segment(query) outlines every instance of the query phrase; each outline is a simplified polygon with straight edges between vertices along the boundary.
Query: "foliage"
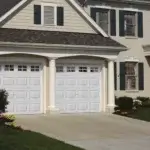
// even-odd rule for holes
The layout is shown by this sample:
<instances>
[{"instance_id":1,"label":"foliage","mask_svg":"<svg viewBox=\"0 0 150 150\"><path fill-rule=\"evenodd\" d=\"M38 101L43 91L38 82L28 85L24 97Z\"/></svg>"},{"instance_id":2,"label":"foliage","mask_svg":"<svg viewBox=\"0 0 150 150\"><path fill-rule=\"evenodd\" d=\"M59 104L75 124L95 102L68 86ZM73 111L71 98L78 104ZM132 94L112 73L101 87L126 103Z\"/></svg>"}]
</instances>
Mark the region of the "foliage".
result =
<instances>
[{"instance_id":1,"label":"foliage","mask_svg":"<svg viewBox=\"0 0 150 150\"><path fill-rule=\"evenodd\" d=\"M148 97L138 97L136 98L142 102L142 107L150 107L150 98Z\"/></svg>"},{"instance_id":2,"label":"foliage","mask_svg":"<svg viewBox=\"0 0 150 150\"><path fill-rule=\"evenodd\" d=\"M126 111L124 112L129 111L131 111L133 108L133 98L124 96L125 97L120 97L115 99L115 102L117 106L117 110L118 109L121 111Z\"/></svg>"},{"instance_id":3,"label":"foliage","mask_svg":"<svg viewBox=\"0 0 150 150\"><path fill-rule=\"evenodd\" d=\"M9 103L7 99L8 99L8 94L6 90L0 90L0 114L3 113L7 112L6 111L7 106Z\"/></svg>"},{"instance_id":4,"label":"foliage","mask_svg":"<svg viewBox=\"0 0 150 150\"><path fill-rule=\"evenodd\" d=\"M6 126L0 126L0 150L82 150L82 149L75 147L55 139L53 139L49 137L43 135L39 133L34 132L25 130L19 130L15 128L8 126L4 125Z\"/></svg>"}]
</instances>

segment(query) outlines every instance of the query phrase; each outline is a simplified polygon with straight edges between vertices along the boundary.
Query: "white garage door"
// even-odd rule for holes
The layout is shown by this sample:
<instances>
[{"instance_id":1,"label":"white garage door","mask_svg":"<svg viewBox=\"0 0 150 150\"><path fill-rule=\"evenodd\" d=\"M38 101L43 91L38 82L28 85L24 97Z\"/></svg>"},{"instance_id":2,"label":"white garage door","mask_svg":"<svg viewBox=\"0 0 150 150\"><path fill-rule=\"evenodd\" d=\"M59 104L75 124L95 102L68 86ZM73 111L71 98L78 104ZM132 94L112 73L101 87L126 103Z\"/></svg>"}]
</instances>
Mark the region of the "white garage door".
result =
<instances>
[{"instance_id":1,"label":"white garage door","mask_svg":"<svg viewBox=\"0 0 150 150\"><path fill-rule=\"evenodd\" d=\"M10 64L0 64L0 88L2 89L6 89L9 95L8 99L9 103L8 107L7 108L8 113L21 114L30 114L41 113L41 65L37 64L16 64L12 63Z\"/></svg>"},{"instance_id":2,"label":"white garage door","mask_svg":"<svg viewBox=\"0 0 150 150\"><path fill-rule=\"evenodd\" d=\"M100 81L101 77L101 69L100 67L95 65L91 66L87 65L57 65L56 70L56 106L60 111L61 112L71 113L82 112L99 112L100 110L100 89L101 85Z\"/></svg>"}]
</instances>

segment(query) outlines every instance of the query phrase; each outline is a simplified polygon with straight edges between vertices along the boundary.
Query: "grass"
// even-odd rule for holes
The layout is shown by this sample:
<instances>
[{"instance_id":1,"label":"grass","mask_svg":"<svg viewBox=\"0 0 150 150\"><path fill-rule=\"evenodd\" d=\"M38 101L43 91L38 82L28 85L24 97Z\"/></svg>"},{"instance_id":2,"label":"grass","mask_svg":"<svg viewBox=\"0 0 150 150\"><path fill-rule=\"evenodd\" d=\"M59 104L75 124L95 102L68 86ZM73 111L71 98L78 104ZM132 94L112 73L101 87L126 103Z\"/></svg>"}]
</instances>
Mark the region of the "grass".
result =
<instances>
[{"instance_id":1,"label":"grass","mask_svg":"<svg viewBox=\"0 0 150 150\"><path fill-rule=\"evenodd\" d=\"M134 113L128 116L129 117L136 119L147 121L149 121L150 123L150 108L148 107L142 107L140 108Z\"/></svg>"},{"instance_id":2,"label":"grass","mask_svg":"<svg viewBox=\"0 0 150 150\"><path fill-rule=\"evenodd\" d=\"M16 129L6 126L2 125L4 126L0 126L0 150L83 150L67 144L63 142L59 141L55 139L50 138L41 134L29 131L24 130L26 131Z\"/></svg>"}]
</instances>

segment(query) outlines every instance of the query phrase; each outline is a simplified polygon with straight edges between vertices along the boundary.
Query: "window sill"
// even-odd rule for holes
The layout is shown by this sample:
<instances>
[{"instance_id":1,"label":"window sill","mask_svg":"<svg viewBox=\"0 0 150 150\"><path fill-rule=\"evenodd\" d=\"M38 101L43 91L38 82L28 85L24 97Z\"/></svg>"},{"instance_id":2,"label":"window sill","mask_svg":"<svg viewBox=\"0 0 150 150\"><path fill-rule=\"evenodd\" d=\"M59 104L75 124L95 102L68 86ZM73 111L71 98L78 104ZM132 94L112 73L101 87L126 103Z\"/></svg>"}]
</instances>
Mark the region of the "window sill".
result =
<instances>
[{"instance_id":1,"label":"window sill","mask_svg":"<svg viewBox=\"0 0 150 150\"><path fill-rule=\"evenodd\" d=\"M126 39L138 39L138 37L136 36L125 36Z\"/></svg>"},{"instance_id":2,"label":"window sill","mask_svg":"<svg viewBox=\"0 0 150 150\"><path fill-rule=\"evenodd\" d=\"M127 90L124 92L131 93L138 93L140 91L138 90Z\"/></svg>"}]
</instances>

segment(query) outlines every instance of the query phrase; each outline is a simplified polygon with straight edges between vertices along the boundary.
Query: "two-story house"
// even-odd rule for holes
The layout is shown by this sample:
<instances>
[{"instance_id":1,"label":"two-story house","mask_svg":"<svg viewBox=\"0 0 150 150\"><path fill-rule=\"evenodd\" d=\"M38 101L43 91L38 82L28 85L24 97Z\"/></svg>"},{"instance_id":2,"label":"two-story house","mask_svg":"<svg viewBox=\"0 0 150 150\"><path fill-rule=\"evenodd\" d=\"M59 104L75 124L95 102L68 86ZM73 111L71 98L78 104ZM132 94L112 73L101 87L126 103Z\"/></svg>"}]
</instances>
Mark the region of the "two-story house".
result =
<instances>
[{"instance_id":1,"label":"two-story house","mask_svg":"<svg viewBox=\"0 0 150 150\"><path fill-rule=\"evenodd\" d=\"M128 50L120 53L118 57L115 62L115 84L116 96L129 96L133 97L142 96L146 96L150 97L149 86L150 80L149 76L150 76L150 36L150 1L148 0L87 0L85 1L79 0L83 8L91 17L111 38L124 45L128 48Z\"/></svg>"},{"instance_id":2,"label":"two-story house","mask_svg":"<svg viewBox=\"0 0 150 150\"><path fill-rule=\"evenodd\" d=\"M123 45L109 37L105 31L73 0L5 0L0 2L0 88L7 90L9 95L8 100L10 102L7 109L9 113L22 114L30 114L45 113L51 111L55 111L65 113L90 112L97 112L111 110L114 108L114 61L118 56L119 53L128 49Z\"/></svg>"}]
</instances>

